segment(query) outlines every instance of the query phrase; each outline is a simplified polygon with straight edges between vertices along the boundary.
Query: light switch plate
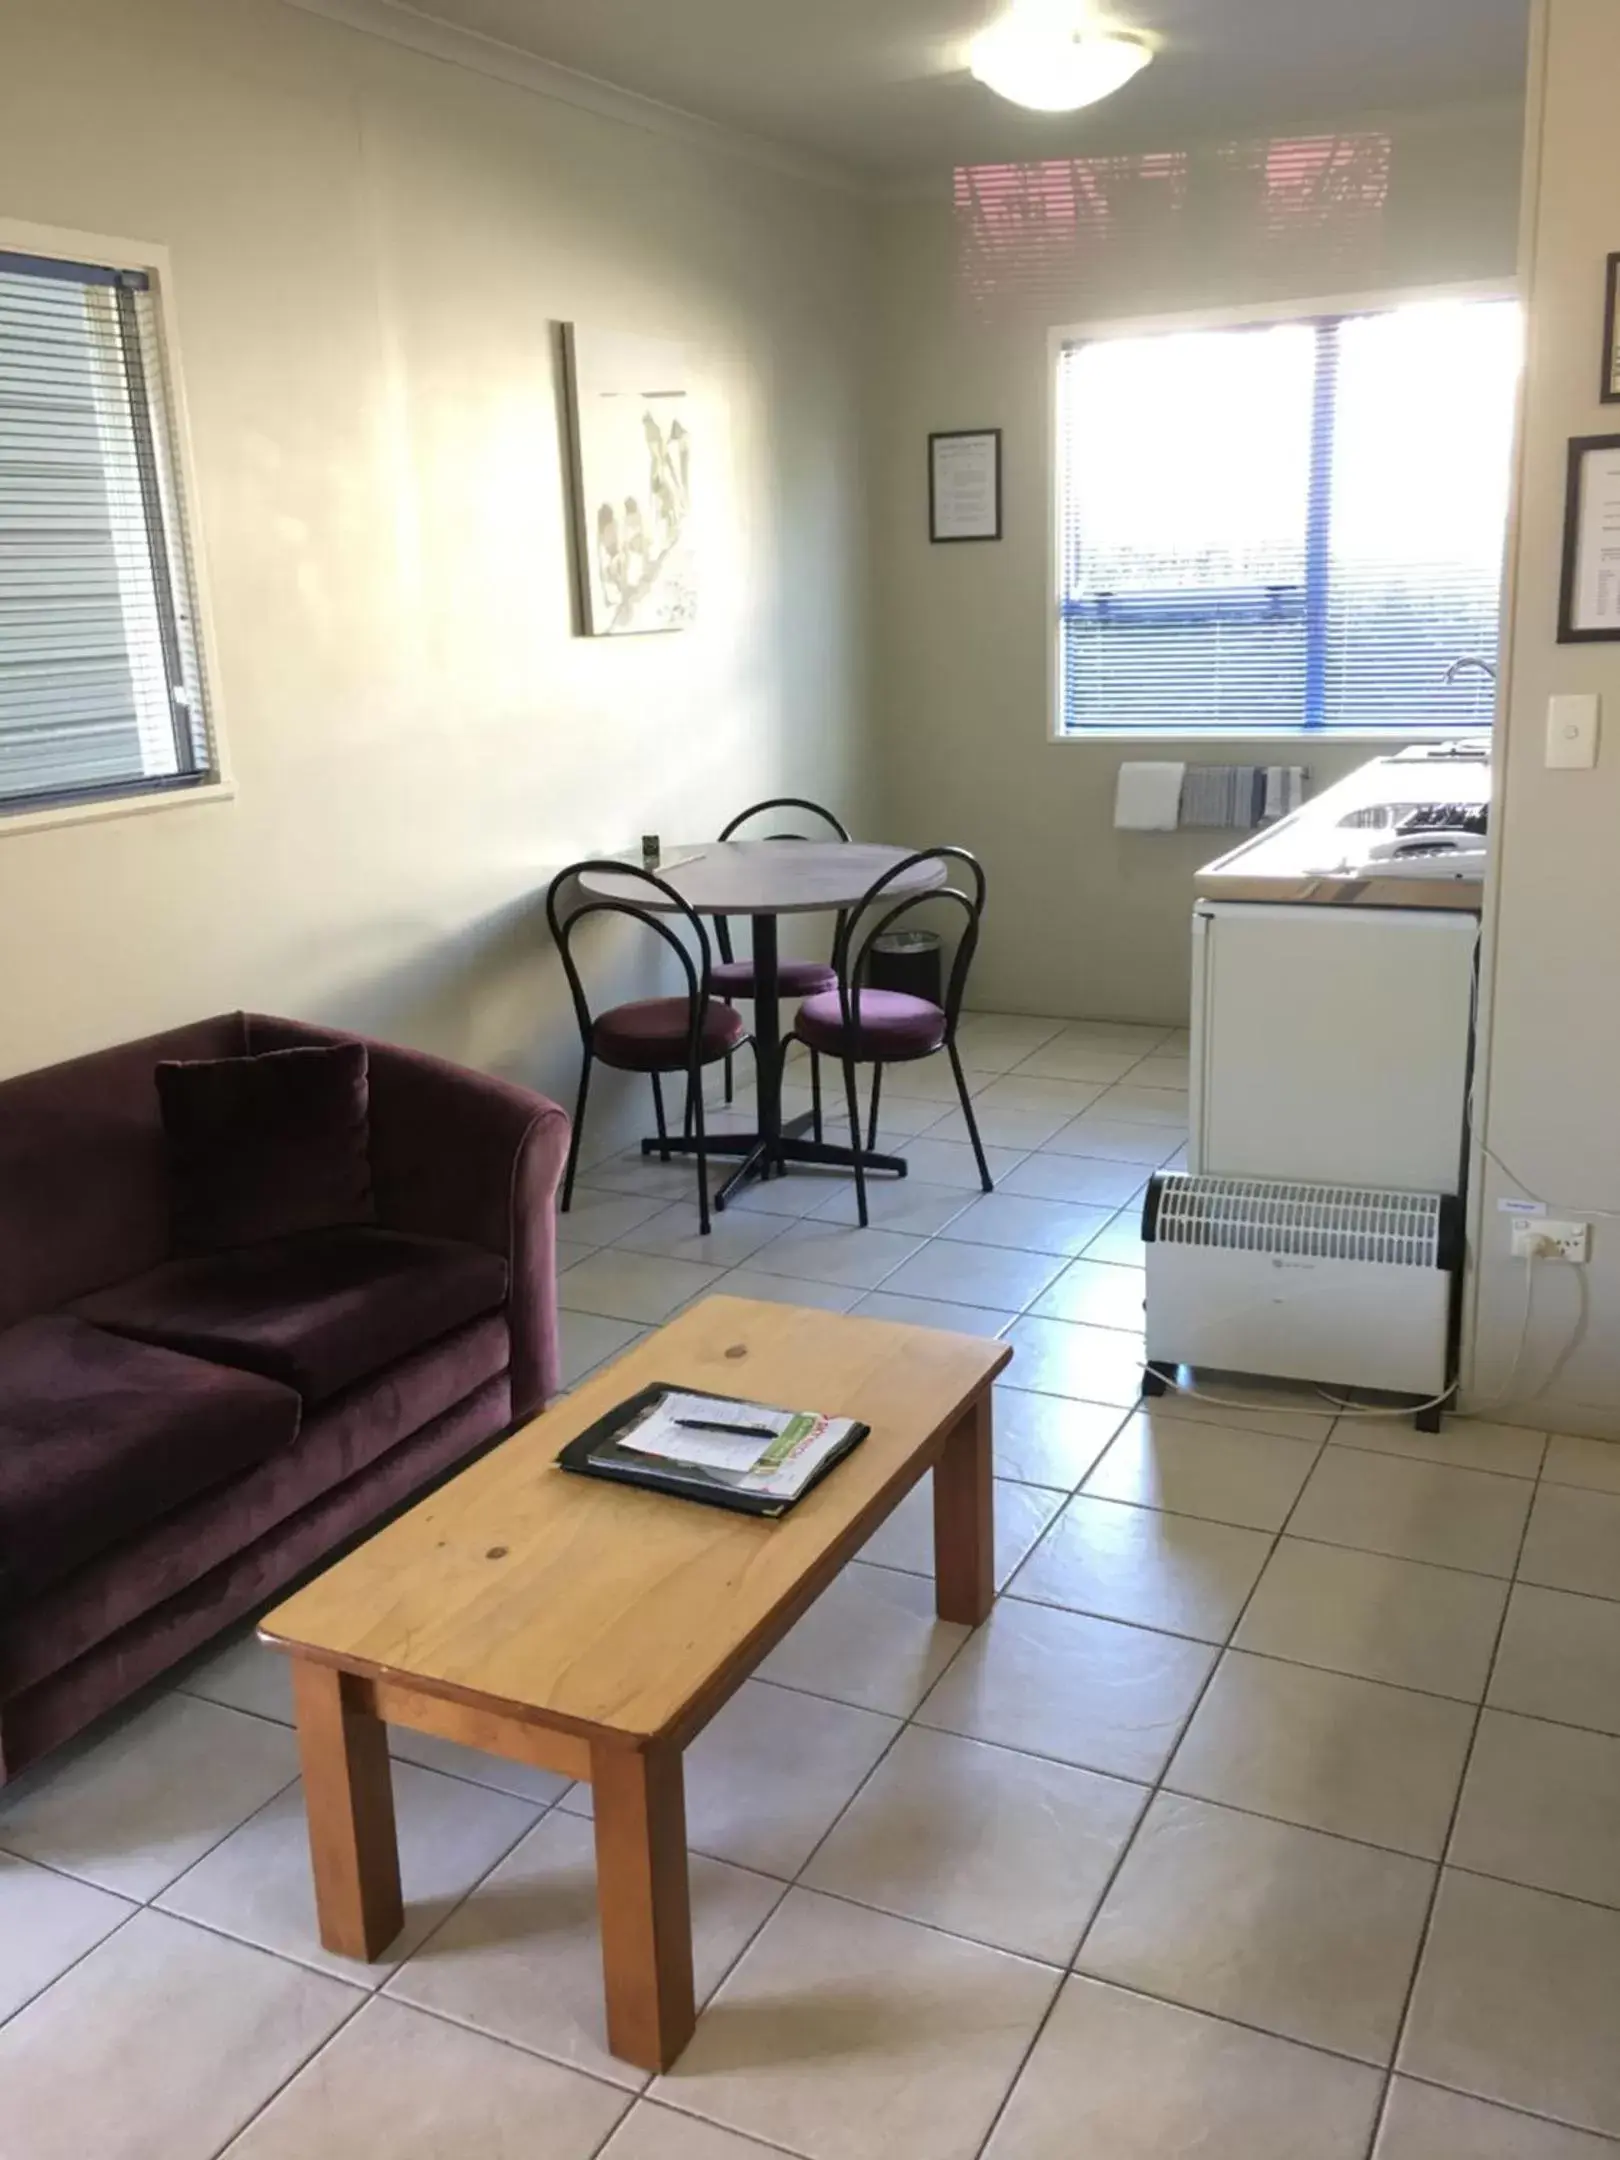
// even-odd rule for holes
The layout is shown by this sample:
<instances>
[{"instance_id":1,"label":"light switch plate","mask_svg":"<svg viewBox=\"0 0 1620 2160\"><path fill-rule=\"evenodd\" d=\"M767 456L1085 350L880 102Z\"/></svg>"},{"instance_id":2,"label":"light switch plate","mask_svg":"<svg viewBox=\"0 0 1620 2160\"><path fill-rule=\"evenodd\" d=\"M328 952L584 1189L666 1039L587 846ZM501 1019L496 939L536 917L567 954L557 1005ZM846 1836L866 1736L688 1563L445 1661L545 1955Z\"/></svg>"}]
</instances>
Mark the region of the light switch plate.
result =
<instances>
[{"instance_id":1,"label":"light switch plate","mask_svg":"<svg viewBox=\"0 0 1620 2160\"><path fill-rule=\"evenodd\" d=\"M1595 694L1556 695L1549 699L1547 727L1546 766L1553 769L1593 768L1597 762L1600 721L1600 698Z\"/></svg>"}]
</instances>

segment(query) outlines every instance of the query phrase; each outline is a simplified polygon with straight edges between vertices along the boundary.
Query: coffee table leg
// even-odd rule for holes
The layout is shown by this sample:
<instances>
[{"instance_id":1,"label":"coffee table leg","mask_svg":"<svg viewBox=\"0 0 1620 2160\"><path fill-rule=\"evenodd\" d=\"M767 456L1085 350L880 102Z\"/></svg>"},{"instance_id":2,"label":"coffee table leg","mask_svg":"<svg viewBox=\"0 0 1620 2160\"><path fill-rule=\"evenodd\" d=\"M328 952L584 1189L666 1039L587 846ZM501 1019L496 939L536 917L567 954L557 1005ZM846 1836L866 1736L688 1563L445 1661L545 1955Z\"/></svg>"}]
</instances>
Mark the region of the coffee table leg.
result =
<instances>
[{"instance_id":1,"label":"coffee table leg","mask_svg":"<svg viewBox=\"0 0 1620 2160\"><path fill-rule=\"evenodd\" d=\"M994 1598L994 1570L991 1394L988 1389L970 1406L947 1441L933 1471L936 1593L936 1608L940 1619L976 1626L988 1617Z\"/></svg>"},{"instance_id":2,"label":"coffee table leg","mask_svg":"<svg viewBox=\"0 0 1620 2160\"><path fill-rule=\"evenodd\" d=\"M374 1960L400 1932L404 1920L386 1724L355 1700L355 1684L331 1667L294 1657L292 1674L320 1939L327 1950L359 1960Z\"/></svg>"},{"instance_id":3,"label":"coffee table leg","mask_svg":"<svg viewBox=\"0 0 1620 2160\"><path fill-rule=\"evenodd\" d=\"M613 2054L649 2071L667 2070L688 2041L696 2024L682 1762L678 1749L653 1747L643 1751L603 1746L593 1749L591 1767L608 2041Z\"/></svg>"}]
</instances>

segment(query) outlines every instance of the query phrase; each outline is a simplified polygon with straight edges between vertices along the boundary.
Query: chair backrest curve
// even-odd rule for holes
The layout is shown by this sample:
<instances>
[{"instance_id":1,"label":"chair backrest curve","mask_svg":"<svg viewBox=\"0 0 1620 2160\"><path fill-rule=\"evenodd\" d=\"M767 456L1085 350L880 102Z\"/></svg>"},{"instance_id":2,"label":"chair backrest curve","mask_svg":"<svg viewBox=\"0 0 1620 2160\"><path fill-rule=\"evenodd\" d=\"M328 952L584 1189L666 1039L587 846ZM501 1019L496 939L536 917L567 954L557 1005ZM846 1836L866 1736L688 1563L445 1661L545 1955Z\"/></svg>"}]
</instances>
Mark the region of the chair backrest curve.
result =
<instances>
[{"instance_id":1,"label":"chair backrest curve","mask_svg":"<svg viewBox=\"0 0 1620 2160\"><path fill-rule=\"evenodd\" d=\"M646 869L609 858L592 858L569 865L555 876L546 894L546 918L563 965L583 1045L589 1050L594 1019L572 943L580 926L593 915L616 914L630 917L656 933L675 953L683 971L689 1008L690 1045L694 1061L711 992L712 950L702 920L676 888ZM565 912L561 901L570 887L580 892L580 879L589 874L608 874L655 891L666 905L661 912L630 897L586 892ZM669 913L682 922L696 946L696 959L666 918Z\"/></svg>"},{"instance_id":2,"label":"chair backrest curve","mask_svg":"<svg viewBox=\"0 0 1620 2160\"><path fill-rule=\"evenodd\" d=\"M943 993L947 1043L954 1041L968 976L976 949L987 895L987 882L981 865L965 848L943 846L914 852L882 874L842 918L832 960L837 971L843 1028L854 1036L859 1033L861 986L870 952L877 939L889 933L894 924L917 909L943 905L961 912L963 923ZM929 863L957 866L965 873L969 890L948 883L894 896L892 890L897 880ZM877 920L866 927L873 910L881 910Z\"/></svg>"}]
</instances>

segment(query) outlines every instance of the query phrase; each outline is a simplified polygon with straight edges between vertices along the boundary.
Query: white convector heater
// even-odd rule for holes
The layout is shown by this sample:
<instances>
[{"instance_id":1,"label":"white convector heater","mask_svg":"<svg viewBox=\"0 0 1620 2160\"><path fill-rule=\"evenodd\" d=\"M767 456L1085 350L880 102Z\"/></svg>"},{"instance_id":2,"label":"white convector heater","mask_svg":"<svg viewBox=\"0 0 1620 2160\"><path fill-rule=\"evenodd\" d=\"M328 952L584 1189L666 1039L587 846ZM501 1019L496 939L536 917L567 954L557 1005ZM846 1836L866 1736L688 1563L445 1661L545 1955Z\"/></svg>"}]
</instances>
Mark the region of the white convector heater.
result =
<instances>
[{"instance_id":1,"label":"white convector heater","mask_svg":"<svg viewBox=\"0 0 1620 2160\"><path fill-rule=\"evenodd\" d=\"M1161 1172L1150 1183L1145 1208L1147 1393L1162 1393L1165 1382L1153 1367L1193 1366L1431 1398L1441 1395L1452 1377L1454 1293L1463 1253L1461 1201L1447 1195Z\"/></svg>"}]
</instances>

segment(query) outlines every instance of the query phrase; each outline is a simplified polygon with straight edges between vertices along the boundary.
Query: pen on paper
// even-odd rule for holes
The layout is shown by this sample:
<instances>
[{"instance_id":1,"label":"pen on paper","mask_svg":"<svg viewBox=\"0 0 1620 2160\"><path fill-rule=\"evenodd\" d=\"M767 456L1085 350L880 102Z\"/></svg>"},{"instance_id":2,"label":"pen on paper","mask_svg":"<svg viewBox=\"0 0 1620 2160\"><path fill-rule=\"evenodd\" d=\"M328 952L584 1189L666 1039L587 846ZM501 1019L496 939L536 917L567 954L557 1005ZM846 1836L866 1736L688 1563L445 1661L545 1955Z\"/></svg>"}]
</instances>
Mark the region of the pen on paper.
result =
<instances>
[{"instance_id":1,"label":"pen on paper","mask_svg":"<svg viewBox=\"0 0 1620 2160\"><path fill-rule=\"evenodd\" d=\"M673 1421L680 1429L706 1432L766 1440L773 1440L779 1436L773 1428L751 1425L692 1419L677 1419Z\"/></svg>"}]
</instances>

